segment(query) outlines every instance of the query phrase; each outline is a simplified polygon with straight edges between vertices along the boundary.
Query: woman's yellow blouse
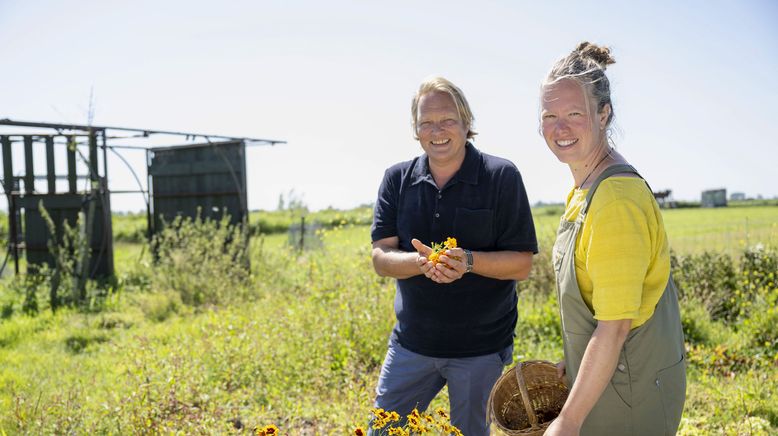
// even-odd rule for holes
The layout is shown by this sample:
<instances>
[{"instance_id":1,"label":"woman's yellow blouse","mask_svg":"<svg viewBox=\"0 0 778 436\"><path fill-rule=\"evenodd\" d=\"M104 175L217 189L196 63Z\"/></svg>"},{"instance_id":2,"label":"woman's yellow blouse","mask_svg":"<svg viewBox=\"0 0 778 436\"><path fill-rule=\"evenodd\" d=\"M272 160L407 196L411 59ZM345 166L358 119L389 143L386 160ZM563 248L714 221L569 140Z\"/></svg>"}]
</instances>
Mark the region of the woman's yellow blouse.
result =
<instances>
[{"instance_id":1,"label":"woman's yellow blouse","mask_svg":"<svg viewBox=\"0 0 778 436\"><path fill-rule=\"evenodd\" d=\"M669 246L660 210L651 191L641 178L613 176L603 181L598 188L577 238L575 252L575 265L578 285L584 300L598 320L633 319L632 328L638 327L651 317L655 307L665 288L670 274ZM573 189L568 196L563 220L574 221L577 217L589 190Z\"/></svg>"}]
</instances>

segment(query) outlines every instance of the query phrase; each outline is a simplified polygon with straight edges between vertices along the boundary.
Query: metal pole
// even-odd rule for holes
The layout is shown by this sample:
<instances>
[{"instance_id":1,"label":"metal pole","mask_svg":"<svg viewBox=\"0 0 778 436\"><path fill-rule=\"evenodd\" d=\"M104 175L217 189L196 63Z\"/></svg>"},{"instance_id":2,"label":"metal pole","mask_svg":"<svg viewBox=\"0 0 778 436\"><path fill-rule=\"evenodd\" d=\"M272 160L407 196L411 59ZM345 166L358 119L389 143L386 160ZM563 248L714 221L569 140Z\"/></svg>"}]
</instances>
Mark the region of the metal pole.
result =
<instances>
[{"instance_id":1,"label":"metal pole","mask_svg":"<svg viewBox=\"0 0 778 436\"><path fill-rule=\"evenodd\" d=\"M54 138L50 136L45 138L46 150L47 171L48 193L52 194L56 193L56 182L54 150Z\"/></svg>"},{"instance_id":2,"label":"metal pole","mask_svg":"<svg viewBox=\"0 0 778 436\"><path fill-rule=\"evenodd\" d=\"M76 141L74 136L69 136L68 139L67 155L68 181L69 188L68 189L69 193L73 194L77 192L77 185L76 162L75 156L76 148Z\"/></svg>"},{"instance_id":3,"label":"metal pole","mask_svg":"<svg viewBox=\"0 0 778 436\"><path fill-rule=\"evenodd\" d=\"M28 135L29 136L24 136L25 167L25 174L24 178L25 184L25 193L34 193L34 175L33 156L32 143L33 145L32 137Z\"/></svg>"},{"instance_id":4,"label":"metal pole","mask_svg":"<svg viewBox=\"0 0 778 436\"><path fill-rule=\"evenodd\" d=\"M9 237L12 247L15 266L15 274L19 276L19 262L18 245L17 214L15 198L15 194L9 194Z\"/></svg>"},{"instance_id":5,"label":"metal pole","mask_svg":"<svg viewBox=\"0 0 778 436\"><path fill-rule=\"evenodd\" d=\"M148 194L147 209L147 240L150 241L153 234L156 232L155 225L152 214L153 202L153 191L152 176L149 171L150 167L150 158L149 151L147 148L145 152L146 157L147 173L147 190Z\"/></svg>"},{"instance_id":6,"label":"metal pole","mask_svg":"<svg viewBox=\"0 0 778 436\"><path fill-rule=\"evenodd\" d=\"M12 157L11 142L8 136L1 136L0 141L2 144L2 150L4 174L4 190L6 194L8 194L13 191L13 166Z\"/></svg>"}]
</instances>

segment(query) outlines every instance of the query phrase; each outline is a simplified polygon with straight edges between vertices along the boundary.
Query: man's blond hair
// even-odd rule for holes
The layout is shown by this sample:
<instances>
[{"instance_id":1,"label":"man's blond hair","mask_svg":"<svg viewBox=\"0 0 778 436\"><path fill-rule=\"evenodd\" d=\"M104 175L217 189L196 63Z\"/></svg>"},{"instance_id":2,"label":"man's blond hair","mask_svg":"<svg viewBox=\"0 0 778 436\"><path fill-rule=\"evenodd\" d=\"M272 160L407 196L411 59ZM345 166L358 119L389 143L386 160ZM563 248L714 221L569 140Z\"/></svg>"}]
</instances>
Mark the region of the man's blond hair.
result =
<instances>
[{"instance_id":1,"label":"man's blond hair","mask_svg":"<svg viewBox=\"0 0 778 436\"><path fill-rule=\"evenodd\" d=\"M467 132L467 139L474 137L477 133L473 129L474 118L469 105L463 93L458 87L448 80L442 77L431 77L423 81L420 86L412 101L412 126L415 139L418 139L418 127L417 123L418 117L418 107L420 98L427 94L435 92L445 92L451 96L456 106L460 118L464 125Z\"/></svg>"}]
</instances>

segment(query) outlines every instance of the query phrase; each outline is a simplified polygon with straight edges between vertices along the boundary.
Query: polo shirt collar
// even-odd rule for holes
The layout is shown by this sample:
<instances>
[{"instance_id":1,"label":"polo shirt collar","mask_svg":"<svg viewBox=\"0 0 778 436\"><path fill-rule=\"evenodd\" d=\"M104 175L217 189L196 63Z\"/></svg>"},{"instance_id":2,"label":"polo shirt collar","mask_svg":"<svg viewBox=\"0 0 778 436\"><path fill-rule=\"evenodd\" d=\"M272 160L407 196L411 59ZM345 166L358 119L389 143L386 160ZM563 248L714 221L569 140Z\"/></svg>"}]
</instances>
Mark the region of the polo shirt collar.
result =
<instances>
[{"instance_id":1,"label":"polo shirt collar","mask_svg":"<svg viewBox=\"0 0 778 436\"><path fill-rule=\"evenodd\" d=\"M463 163L451 181L456 181L476 185L478 182L480 170L481 154L468 140L465 147L466 153ZM417 163L412 172L411 184L414 185L423 181L429 181L434 183L432 176L429 170L428 158L425 154L418 159Z\"/></svg>"}]
</instances>

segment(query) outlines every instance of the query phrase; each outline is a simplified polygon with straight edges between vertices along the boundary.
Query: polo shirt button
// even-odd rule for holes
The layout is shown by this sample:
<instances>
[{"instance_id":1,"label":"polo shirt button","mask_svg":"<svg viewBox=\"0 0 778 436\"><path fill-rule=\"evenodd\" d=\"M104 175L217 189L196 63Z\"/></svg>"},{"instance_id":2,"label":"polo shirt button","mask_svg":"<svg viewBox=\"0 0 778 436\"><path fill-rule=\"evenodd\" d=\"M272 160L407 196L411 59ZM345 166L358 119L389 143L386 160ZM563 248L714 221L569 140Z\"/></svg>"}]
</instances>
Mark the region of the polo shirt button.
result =
<instances>
[{"instance_id":1,"label":"polo shirt button","mask_svg":"<svg viewBox=\"0 0 778 436\"><path fill-rule=\"evenodd\" d=\"M442 194L439 193L437 197L438 199L442 199Z\"/></svg>"},{"instance_id":2,"label":"polo shirt button","mask_svg":"<svg viewBox=\"0 0 778 436\"><path fill-rule=\"evenodd\" d=\"M624 372L626 368L624 364L618 364L618 366L617 367L619 371Z\"/></svg>"},{"instance_id":3,"label":"polo shirt button","mask_svg":"<svg viewBox=\"0 0 778 436\"><path fill-rule=\"evenodd\" d=\"M439 213L435 213L435 218L439 218L440 214Z\"/></svg>"}]
</instances>

